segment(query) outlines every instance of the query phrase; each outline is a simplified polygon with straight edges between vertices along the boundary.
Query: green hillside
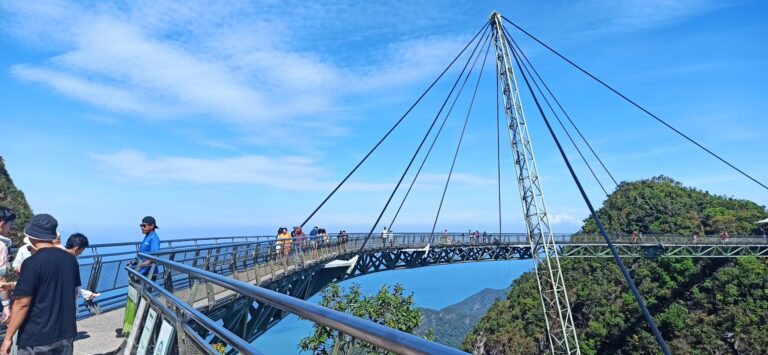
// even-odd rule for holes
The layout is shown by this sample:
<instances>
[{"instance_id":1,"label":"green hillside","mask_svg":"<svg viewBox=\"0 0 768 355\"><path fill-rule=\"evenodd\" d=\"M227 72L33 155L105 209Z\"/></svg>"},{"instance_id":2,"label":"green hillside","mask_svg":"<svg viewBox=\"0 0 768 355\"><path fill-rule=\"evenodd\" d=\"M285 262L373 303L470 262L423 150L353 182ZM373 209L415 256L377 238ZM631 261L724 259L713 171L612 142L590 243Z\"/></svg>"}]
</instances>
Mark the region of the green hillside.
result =
<instances>
[{"instance_id":1,"label":"green hillside","mask_svg":"<svg viewBox=\"0 0 768 355\"><path fill-rule=\"evenodd\" d=\"M15 212L17 216L17 220L10 236L9 237L14 241L14 245L20 245L23 238L23 228L26 224L33 216L32 211L27 202L23 192L17 189L6 168L3 158L0 155L0 206L9 208Z\"/></svg>"},{"instance_id":2,"label":"green hillside","mask_svg":"<svg viewBox=\"0 0 768 355\"><path fill-rule=\"evenodd\" d=\"M726 259L625 259L626 264L673 353L730 354L762 354L768 351L768 260L751 257ZM614 192L600 211L614 231L629 231L635 229L648 233L688 233L699 228L709 232L724 230L734 233L754 232L754 222L766 216L765 208L749 201L716 196L686 187L668 178L659 178L622 184L619 192ZM581 348L583 354L654 354L660 351L618 269L611 259L561 259ZM534 274L528 273L514 281L506 299L495 304L462 343L463 350L486 354L526 354L546 352L544 323ZM586 221L583 231L593 233L592 226Z\"/></svg>"},{"instance_id":3,"label":"green hillside","mask_svg":"<svg viewBox=\"0 0 768 355\"><path fill-rule=\"evenodd\" d=\"M425 335L431 329L434 333L434 341L453 347L458 347L461 343L467 333L471 331L497 299L504 299L507 290L501 289L494 289L486 288L471 296L457 303L438 310L426 308L417 308L421 314L421 319L418 327L414 333L418 335Z\"/></svg>"},{"instance_id":4,"label":"green hillside","mask_svg":"<svg viewBox=\"0 0 768 355\"><path fill-rule=\"evenodd\" d=\"M751 201L716 195L690 187L685 187L679 182L664 176L633 182L622 182L604 203L603 207L597 211L608 233L630 233L634 231L642 233L668 233L688 236L695 232L702 234L717 234L723 231L736 235L762 234L755 222L768 216L764 207ZM592 217L588 216L585 220L581 232L594 234L599 232Z\"/></svg>"}]
</instances>

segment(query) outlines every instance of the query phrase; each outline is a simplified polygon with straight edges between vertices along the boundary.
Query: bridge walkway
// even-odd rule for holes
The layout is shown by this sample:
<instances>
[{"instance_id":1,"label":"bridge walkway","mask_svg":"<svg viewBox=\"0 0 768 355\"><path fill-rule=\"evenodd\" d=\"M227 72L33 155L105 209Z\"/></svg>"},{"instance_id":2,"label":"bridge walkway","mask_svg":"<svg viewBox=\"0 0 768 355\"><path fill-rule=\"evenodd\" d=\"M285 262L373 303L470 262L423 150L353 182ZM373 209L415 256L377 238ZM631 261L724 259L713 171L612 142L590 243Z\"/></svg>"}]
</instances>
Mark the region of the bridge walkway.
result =
<instances>
[{"instance_id":1,"label":"bridge walkway","mask_svg":"<svg viewBox=\"0 0 768 355\"><path fill-rule=\"evenodd\" d=\"M364 239L359 235L340 242L293 242L288 255L283 255L287 248L274 240L241 241L171 248L158 253L158 257L210 271L252 284L273 289L302 298L307 298L328 282L371 272L400 268L458 262L492 260L506 260L514 258L530 258L530 252L523 235L490 236L474 238L468 235L430 236L424 233L395 235L384 242L377 235L367 242L360 260L345 262L359 251ZM768 246L761 237L727 242L703 238L695 244L688 238L663 238L653 237L634 243L629 240L615 239L620 251L624 257L659 257L667 253L673 256L714 257L718 256L729 257L744 255L768 256ZM162 271L165 288L172 291L174 295L199 309L226 311L224 306L239 296L235 291L212 283L197 283L185 276ZM117 348L124 339L116 336L116 329L122 325L123 308L80 320L79 328L87 338L78 340L76 347L87 349L88 353L106 353ZM605 243L592 236L569 237L561 242L562 248L561 255L565 257L609 257ZM335 272L332 277L312 287L305 285L298 295L295 280L312 279L321 270L329 267L331 262L337 262L336 269L342 268L344 272ZM272 325L282 318L279 314ZM294 279L293 283L280 281Z\"/></svg>"}]
</instances>

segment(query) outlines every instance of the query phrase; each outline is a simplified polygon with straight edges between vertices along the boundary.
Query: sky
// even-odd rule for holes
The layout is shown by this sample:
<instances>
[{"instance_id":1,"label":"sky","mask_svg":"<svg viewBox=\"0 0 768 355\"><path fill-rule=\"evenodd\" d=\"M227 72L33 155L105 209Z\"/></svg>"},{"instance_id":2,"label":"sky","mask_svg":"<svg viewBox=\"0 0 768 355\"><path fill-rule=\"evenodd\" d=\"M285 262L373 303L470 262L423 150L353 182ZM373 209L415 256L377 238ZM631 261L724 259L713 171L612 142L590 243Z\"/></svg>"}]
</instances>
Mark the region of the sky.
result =
<instances>
[{"instance_id":1,"label":"sky","mask_svg":"<svg viewBox=\"0 0 768 355\"><path fill-rule=\"evenodd\" d=\"M0 152L17 187L23 190L34 211L57 216L63 233L81 231L98 243L142 237L137 225L146 214L157 218L161 238L274 234L278 227L300 225L456 56L496 10L639 103L764 183L768 180L768 158L762 152L768 133L765 127L768 104L768 4L761 1L656 0L650 1L410 1L251 1L247 2L155 1L104 2L100 1L0 1ZM604 89L509 26L509 30L617 180L627 181L664 175L709 192L768 204L768 192L699 150ZM492 53L480 79L480 59L393 227L395 232L441 230L498 230L495 63ZM388 138L306 225L363 232L389 224L432 138L426 142L378 225L374 224L467 59L461 57ZM553 231L574 232L589 213L523 85L520 89ZM521 232L524 227L508 139L502 135L502 231ZM561 131L557 131L594 205L599 206L605 196ZM435 218L465 117L467 126L437 223ZM610 192L615 187L604 172L597 173ZM469 104L476 81L478 91L470 113Z\"/></svg>"}]
</instances>

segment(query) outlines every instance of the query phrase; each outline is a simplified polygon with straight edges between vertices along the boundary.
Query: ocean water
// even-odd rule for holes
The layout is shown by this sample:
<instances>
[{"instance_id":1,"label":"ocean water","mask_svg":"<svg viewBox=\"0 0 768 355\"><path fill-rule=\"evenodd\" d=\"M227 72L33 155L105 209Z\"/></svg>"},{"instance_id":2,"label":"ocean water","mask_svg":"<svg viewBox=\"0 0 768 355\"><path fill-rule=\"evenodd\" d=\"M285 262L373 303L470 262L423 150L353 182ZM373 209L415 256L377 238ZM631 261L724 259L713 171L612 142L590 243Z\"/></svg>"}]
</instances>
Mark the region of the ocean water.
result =
<instances>
[{"instance_id":1,"label":"ocean water","mask_svg":"<svg viewBox=\"0 0 768 355\"><path fill-rule=\"evenodd\" d=\"M369 295L374 293L385 284L392 285L396 283L402 284L408 292L413 293L415 305L419 307L438 309L457 303L486 288L502 289L507 287L523 273L531 270L533 265L531 260L511 260L443 265L374 273L342 282L341 285L347 287L354 283L360 284L364 293ZM268 354L300 354L297 345L301 339L311 334L312 322L290 315L284 319L252 343L259 350ZM319 302L320 298L319 294L311 298L311 302Z\"/></svg>"}]
</instances>

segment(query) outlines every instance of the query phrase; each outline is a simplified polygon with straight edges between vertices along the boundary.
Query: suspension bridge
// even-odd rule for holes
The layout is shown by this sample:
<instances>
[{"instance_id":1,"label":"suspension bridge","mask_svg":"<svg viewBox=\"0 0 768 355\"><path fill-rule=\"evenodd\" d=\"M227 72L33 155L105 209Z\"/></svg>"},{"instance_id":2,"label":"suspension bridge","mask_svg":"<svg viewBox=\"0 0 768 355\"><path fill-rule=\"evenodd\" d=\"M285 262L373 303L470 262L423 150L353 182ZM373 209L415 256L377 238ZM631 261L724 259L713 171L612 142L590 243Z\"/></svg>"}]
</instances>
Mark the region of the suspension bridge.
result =
<instances>
[{"instance_id":1,"label":"suspension bridge","mask_svg":"<svg viewBox=\"0 0 768 355\"><path fill-rule=\"evenodd\" d=\"M677 134L762 187L768 187L605 83L498 13L493 15L414 103L302 223L303 228L392 133L446 74L460 71L369 232L323 242L295 239L290 243L270 237L240 237L166 242L161 252L140 256L153 261L161 276L153 281L127 266L135 251L107 252L108 248L131 248L131 243L98 246L89 256L81 257L81 277L92 291L104 293L102 298L79 305L80 330L93 334L113 330L127 301L138 310L128 339L111 340L108 335L94 336L86 347L91 353L113 351L118 345L125 354L217 353L211 345L222 343L228 353L260 354L250 343L290 313L399 354L452 354L460 351L305 301L330 283L375 272L455 263L518 259L532 259L545 321L549 352L559 354L580 354L580 350L565 279L560 268L560 258L614 258L663 352L670 353L621 258L642 258L768 256L768 245L764 238L749 237L728 239L646 235L638 240L625 236L612 236L605 230L548 117L555 117L606 196L607 191L560 118L565 117L615 185L619 185L505 27L508 23ZM488 62L495 63L497 150L497 177L499 188L499 231L490 235L444 234L435 232L482 77ZM598 227L600 235L559 235L552 231L521 97L518 75L530 95ZM373 231L385 224L390 231L468 82L472 95L430 232L393 234L383 238ZM507 131L526 232L508 235L501 232L501 131ZM461 58L465 58L463 69L450 70ZM400 192L404 197L396 209L393 198ZM394 215L390 223L382 221L386 212ZM403 183L411 173L412 178L408 189ZM420 155L422 163L414 165Z\"/></svg>"}]
</instances>

